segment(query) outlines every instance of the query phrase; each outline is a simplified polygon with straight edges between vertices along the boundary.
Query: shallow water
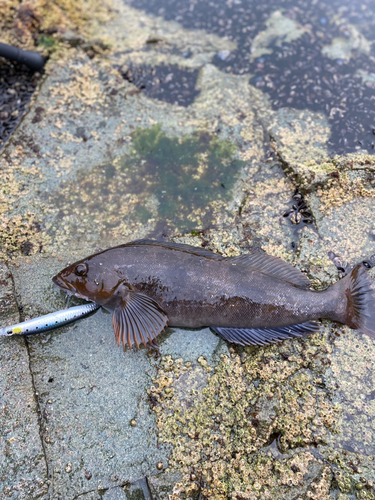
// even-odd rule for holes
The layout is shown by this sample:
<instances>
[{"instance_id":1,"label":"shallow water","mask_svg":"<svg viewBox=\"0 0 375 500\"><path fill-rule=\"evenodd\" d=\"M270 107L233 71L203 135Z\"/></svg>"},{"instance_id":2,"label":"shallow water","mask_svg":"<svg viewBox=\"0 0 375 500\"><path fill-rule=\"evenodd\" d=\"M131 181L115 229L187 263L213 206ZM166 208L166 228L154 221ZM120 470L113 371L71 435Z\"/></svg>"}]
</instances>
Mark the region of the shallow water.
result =
<instances>
[{"instance_id":1,"label":"shallow water","mask_svg":"<svg viewBox=\"0 0 375 500\"><path fill-rule=\"evenodd\" d=\"M251 0L218 0L214 2L203 0L190 0L183 2L176 0L130 0L129 5L164 18L177 21L186 28L202 29L233 41L238 47L232 51L219 51L212 62L222 70L236 74L250 73L249 81L268 95L274 110L285 107L323 112L328 117L331 127L330 152L340 154L363 149L375 155L375 46L373 42L373 34L375 30L375 4L373 0L352 2L348 0L342 1L317 2L285 0L276 3ZM169 88L162 80L159 85L159 99ZM189 59L189 52L183 56ZM173 76L173 67L170 72Z\"/></svg>"}]
</instances>

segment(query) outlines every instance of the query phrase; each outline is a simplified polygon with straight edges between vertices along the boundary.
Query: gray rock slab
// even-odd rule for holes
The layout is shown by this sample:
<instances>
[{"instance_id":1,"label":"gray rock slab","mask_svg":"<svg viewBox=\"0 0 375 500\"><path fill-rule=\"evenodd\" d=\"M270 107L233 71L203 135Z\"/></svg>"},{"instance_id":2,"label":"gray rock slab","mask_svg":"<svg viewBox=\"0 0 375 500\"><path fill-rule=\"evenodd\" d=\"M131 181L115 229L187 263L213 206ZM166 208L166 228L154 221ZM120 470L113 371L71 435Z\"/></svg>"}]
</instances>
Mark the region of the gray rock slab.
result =
<instances>
[{"instance_id":1,"label":"gray rock slab","mask_svg":"<svg viewBox=\"0 0 375 500\"><path fill-rule=\"evenodd\" d=\"M30 372L27 348L24 338L14 338L0 337L0 498L16 499L23 498L43 498L48 489L47 466L40 436L38 407L35 397L32 376ZM0 263L0 326L6 326L19 322L19 314L14 292L11 273L5 265Z\"/></svg>"},{"instance_id":2,"label":"gray rock slab","mask_svg":"<svg viewBox=\"0 0 375 500\"><path fill-rule=\"evenodd\" d=\"M23 319L49 313L52 311L61 309L65 307L67 302L66 295L58 290L52 281L52 277L68 262L60 261L57 258L49 257L44 257L39 254L28 260L23 259L15 266L10 266L14 281L15 290L19 305L22 309L23 313Z\"/></svg>"},{"instance_id":3,"label":"gray rock slab","mask_svg":"<svg viewBox=\"0 0 375 500\"><path fill-rule=\"evenodd\" d=\"M18 322L19 320L19 312L14 290L13 282L13 278L11 273L8 267L4 263L0 262L0 328L5 326L9 326Z\"/></svg>"},{"instance_id":4,"label":"gray rock slab","mask_svg":"<svg viewBox=\"0 0 375 500\"><path fill-rule=\"evenodd\" d=\"M40 436L38 407L35 398L27 351L24 339L0 338L0 498L16 499L21 498L43 498L48 491L47 476L47 466Z\"/></svg>"},{"instance_id":5,"label":"gray rock slab","mask_svg":"<svg viewBox=\"0 0 375 500\"><path fill-rule=\"evenodd\" d=\"M55 498L71 499L93 487L104 489L136 480L146 474L157 473L156 462L166 460L165 452L157 447L154 418L151 414L145 389L149 386L153 371L145 350L122 352L115 344L110 315L99 313L65 330L30 339L30 362L42 412L42 431L51 477L50 495ZM133 418L136 422L135 426L129 425Z\"/></svg>"},{"instance_id":6,"label":"gray rock slab","mask_svg":"<svg viewBox=\"0 0 375 500\"><path fill-rule=\"evenodd\" d=\"M375 200L372 198L354 198L338 207L334 207L327 210L322 209L320 199L315 195L310 195L310 204L316 216L316 222L319 233L327 248L340 256L342 261L354 265L362 261L371 257L375 252L375 224L373 221L373 215L375 208Z\"/></svg>"},{"instance_id":7,"label":"gray rock slab","mask_svg":"<svg viewBox=\"0 0 375 500\"><path fill-rule=\"evenodd\" d=\"M155 499L160 500L164 500L168 499L168 495L172 494L173 486L178 483L181 479L181 474L178 472L164 472L162 474L148 478L148 482L150 489L151 493Z\"/></svg>"},{"instance_id":8,"label":"gray rock slab","mask_svg":"<svg viewBox=\"0 0 375 500\"><path fill-rule=\"evenodd\" d=\"M99 489L95 491L91 491L79 495L78 498L81 498L85 500L154 500L150 493L147 478L143 478L129 485L122 487L113 487L106 490Z\"/></svg>"},{"instance_id":9,"label":"gray rock slab","mask_svg":"<svg viewBox=\"0 0 375 500\"><path fill-rule=\"evenodd\" d=\"M161 354L165 355L167 354L175 358L181 357L186 361L195 362L199 356L204 356L210 365L222 353L228 354L228 347L226 342L212 332L209 328L201 329L191 329L169 328L166 333L164 339L161 339L161 347L160 345Z\"/></svg>"}]
</instances>

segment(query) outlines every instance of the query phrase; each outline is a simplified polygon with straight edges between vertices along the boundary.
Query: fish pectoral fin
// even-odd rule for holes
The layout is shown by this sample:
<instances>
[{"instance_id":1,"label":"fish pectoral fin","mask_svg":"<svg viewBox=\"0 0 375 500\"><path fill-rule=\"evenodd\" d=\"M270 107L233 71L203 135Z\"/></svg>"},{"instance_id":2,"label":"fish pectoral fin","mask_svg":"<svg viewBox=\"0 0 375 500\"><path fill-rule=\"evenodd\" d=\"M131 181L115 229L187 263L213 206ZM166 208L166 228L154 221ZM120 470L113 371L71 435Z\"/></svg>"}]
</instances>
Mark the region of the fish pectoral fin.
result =
<instances>
[{"instance_id":1,"label":"fish pectoral fin","mask_svg":"<svg viewBox=\"0 0 375 500\"><path fill-rule=\"evenodd\" d=\"M249 268L280 279L300 288L309 289L312 285L310 281L300 270L289 263L277 257L271 256L265 253L255 251L251 253L239 256L227 258L234 264L239 264Z\"/></svg>"},{"instance_id":2,"label":"fish pectoral fin","mask_svg":"<svg viewBox=\"0 0 375 500\"><path fill-rule=\"evenodd\" d=\"M157 345L156 337L161 333L166 326L169 318L156 301L141 293L127 290L123 295L119 306L114 311L112 321L115 335L118 346L123 343L124 351L127 344L131 348L134 343L139 350L140 343L147 347L152 346L154 349Z\"/></svg>"},{"instance_id":3,"label":"fish pectoral fin","mask_svg":"<svg viewBox=\"0 0 375 500\"><path fill-rule=\"evenodd\" d=\"M300 337L319 331L321 327L319 323L312 321L305 323L282 327L270 328L240 328L210 327L212 330L227 341L245 346L248 345L266 345L272 343L276 343L294 337Z\"/></svg>"}]
</instances>

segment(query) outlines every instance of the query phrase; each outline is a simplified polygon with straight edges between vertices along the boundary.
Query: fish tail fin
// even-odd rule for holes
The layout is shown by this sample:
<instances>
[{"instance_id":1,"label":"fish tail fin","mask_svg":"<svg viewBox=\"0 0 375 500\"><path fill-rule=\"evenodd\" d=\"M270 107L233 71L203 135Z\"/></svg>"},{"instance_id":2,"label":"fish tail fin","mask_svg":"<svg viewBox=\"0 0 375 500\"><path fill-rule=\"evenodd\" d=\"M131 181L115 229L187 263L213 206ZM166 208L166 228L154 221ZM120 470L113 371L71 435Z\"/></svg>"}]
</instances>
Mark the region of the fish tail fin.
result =
<instances>
[{"instance_id":1,"label":"fish tail fin","mask_svg":"<svg viewBox=\"0 0 375 500\"><path fill-rule=\"evenodd\" d=\"M346 306L339 317L334 318L352 328L357 329L375 338L375 301L374 290L372 287L372 282L365 268L358 264L348 275L334 285L338 287L340 295L346 297Z\"/></svg>"}]
</instances>

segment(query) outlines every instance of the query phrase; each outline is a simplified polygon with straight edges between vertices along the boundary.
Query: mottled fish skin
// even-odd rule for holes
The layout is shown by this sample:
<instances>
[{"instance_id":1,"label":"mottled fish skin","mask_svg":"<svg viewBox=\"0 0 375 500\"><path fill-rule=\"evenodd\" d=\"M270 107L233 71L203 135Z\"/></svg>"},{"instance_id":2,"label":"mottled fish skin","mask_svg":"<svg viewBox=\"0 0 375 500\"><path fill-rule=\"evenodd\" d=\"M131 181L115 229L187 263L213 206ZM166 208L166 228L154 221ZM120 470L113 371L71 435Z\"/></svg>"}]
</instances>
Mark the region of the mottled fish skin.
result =
<instances>
[{"instance_id":1,"label":"mottled fish skin","mask_svg":"<svg viewBox=\"0 0 375 500\"><path fill-rule=\"evenodd\" d=\"M242 329L261 329L286 327L324 318L342 322L354 328L361 328L368 333L375 334L374 308L375 303L369 279L362 268L355 268L351 274L326 290L318 292L309 289L311 285L306 276L289 264L279 259L263 254L250 255L236 258L225 258L203 249L189 246L148 240L140 240L103 251L73 264L60 272L52 281L61 288L79 297L85 298L115 312L114 325L117 340L130 345L133 338L136 344L153 342L159 332L148 339L144 338L144 332L154 324L155 331L163 325L186 327L218 327ZM356 286L358 303L350 309L351 297L351 288ZM143 325L141 335L135 335L138 319ZM151 300L149 305L141 304L138 299L145 296ZM154 319L149 322L148 309ZM365 310L367 320L361 316Z\"/></svg>"}]
</instances>

